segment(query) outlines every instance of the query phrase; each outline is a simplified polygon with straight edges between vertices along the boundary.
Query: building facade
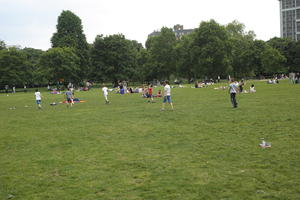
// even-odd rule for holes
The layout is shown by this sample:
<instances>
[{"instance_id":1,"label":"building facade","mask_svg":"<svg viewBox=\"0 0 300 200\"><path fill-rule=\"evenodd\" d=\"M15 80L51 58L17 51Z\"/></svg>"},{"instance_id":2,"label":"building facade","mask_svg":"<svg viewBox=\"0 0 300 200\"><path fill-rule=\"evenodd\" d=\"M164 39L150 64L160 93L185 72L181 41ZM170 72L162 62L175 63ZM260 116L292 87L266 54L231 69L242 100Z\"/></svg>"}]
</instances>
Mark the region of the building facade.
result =
<instances>
[{"instance_id":1,"label":"building facade","mask_svg":"<svg viewBox=\"0 0 300 200\"><path fill-rule=\"evenodd\" d=\"M284 38L290 38L296 41L300 41L300 0L279 0L280 4L280 16L281 28L280 26L281 32L281 37Z\"/></svg>"},{"instance_id":2,"label":"building facade","mask_svg":"<svg viewBox=\"0 0 300 200\"><path fill-rule=\"evenodd\" d=\"M182 36L185 35L192 33L195 30L193 29L185 29L184 30L183 25L176 24L178 25L174 25L173 30L174 33L177 39L181 39ZM160 34L160 31L154 31L147 36L149 37L156 36Z\"/></svg>"}]
</instances>

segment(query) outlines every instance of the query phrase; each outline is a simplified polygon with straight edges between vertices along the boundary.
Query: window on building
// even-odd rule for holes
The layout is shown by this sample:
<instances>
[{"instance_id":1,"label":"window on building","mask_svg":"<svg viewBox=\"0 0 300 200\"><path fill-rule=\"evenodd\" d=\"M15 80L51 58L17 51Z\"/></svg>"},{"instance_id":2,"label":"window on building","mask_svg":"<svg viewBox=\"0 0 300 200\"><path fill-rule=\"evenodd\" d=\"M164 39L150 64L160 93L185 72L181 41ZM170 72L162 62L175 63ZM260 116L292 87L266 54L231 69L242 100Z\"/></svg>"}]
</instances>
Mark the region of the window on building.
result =
<instances>
[{"instance_id":1,"label":"window on building","mask_svg":"<svg viewBox=\"0 0 300 200\"><path fill-rule=\"evenodd\" d=\"M300 19L300 9L297 9L296 12L296 18L299 19Z\"/></svg>"},{"instance_id":2,"label":"window on building","mask_svg":"<svg viewBox=\"0 0 300 200\"><path fill-rule=\"evenodd\" d=\"M297 29L295 30L298 30L296 31L300 33L300 22L297 22Z\"/></svg>"},{"instance_id":3,"label":"window on building","mask_svg":"<svg viewBox=\"0 0 300 200\"><path fill-rule=\"evenodd\" d=\"M296 1L294 0L283 0L282 3L282 7L283 9L294 8L296 5ZM300 0L296 0L298 1Z\"/></svg>"},{"instance_id":4,"label":"window on building","mask_svg":"<svg viewBox=\"0 0 300 200\"><path fill-rule=\"evenodd\" d=\"M300 5L300 0L296 0L296 6L299 7Z\"/></svg>"}]
</instances>

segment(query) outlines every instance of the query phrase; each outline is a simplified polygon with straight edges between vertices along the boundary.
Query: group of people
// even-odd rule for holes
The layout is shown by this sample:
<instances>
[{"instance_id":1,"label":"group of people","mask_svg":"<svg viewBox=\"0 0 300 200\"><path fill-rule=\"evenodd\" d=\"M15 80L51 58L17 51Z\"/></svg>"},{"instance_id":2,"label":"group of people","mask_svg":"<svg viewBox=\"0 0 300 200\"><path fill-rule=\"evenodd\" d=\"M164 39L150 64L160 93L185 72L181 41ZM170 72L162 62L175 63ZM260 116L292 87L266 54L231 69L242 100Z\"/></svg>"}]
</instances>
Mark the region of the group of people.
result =
<instances>
[{"instance_id":1,"label":"group of people","mask_svg":"<svg viewBox=\"0 0 300 200\"><path fill-rule=\"evenodd\" d=\"M162 106L161 111L164 111L165 109L165 104L168 102L170 105L172 110L174 110L174 107L171 98L171 88L168 81L166 81L163 83L164 87L164 97ZM154 97L162 97L161 90L158 91L157 95L153 95L153 85L149 85L149 87L147 87L143 88L143 92L142 96L146 98L149 98L148 102L154 102ZM106 104L109 104L110 102L108 99L108 89L105 85L102 89L103 94L105 101Z\"/></svg>"},{"instance_id":2,"label":"group of people","mask_svg":"<svg viewBox=\"0 0 300 200\"><path fill-rule=\"evenodd\" d=\"M241 82L237 82L232 79L230 82L229 87L229 92L231 101L233 108L237 108L238 106L238 104L236 98L236 94L238 93L242 93L244 91L245 93L249 93L245 91L243 87L245 84L243 80ZM253 83L250 87L249 91L250 93L254 93L256 92L254 84Z\"/></svg>"},{"instance_id":3,"label":"group of people","mask_svg":"<svg viewBox=\"0 0 300 200\"><path fill-rule=\"evenodd\" d=\"M161 110L164 111L165 109L165 105L167 102L171 105L171 109L174 110L173 104L171 98L171 88L168 81L165 81L164 84L164 98ZM67 107L72 107L74 104L74 93L72 92L72 88L68 88L68 89L65 93ZM34 93L36 101L36 103L38 107L38 109L41 109L42 107L41 105L42 95L38 89L36 89L35 93ZM146 97L150 99L152 103L153 101L153 96L154 98L153 92L153 88L151 84L146 90L145 88L146 93ZM110 104L110 102L108 99L108 93L109 89L105 86L101 88L103 89L102 90L105 101L106 104ZM157 96L161 96L161 92L159 91Z\"/></svg>"},{"instance_id":4,"label":"group of people","mask_svg":"<svg viewBox=\"0 0 300 200\"><path fill-rule=\"evenodd\" d=\"M279 82L278 78L276 77L272 79L270 79L266 82L269 84L278 84Z\"/></svg>"},{"instance_id":5,"label":"group of people","mask_svg":"<svg viewBox=\"0 0 300 200\"><path fill-rule=\"evenodd\" d=\"M72 107L74 104L74 96L72 90L71 92L71 88L67 88L69 89L65 92L66 98L67 107ZM35 95L36 103L38 107L38 109L41 109L42 107L41 105L42 95L38 89L36 89L34 95ZM56 104L52 104L50 105L54 105Z\"/></svg>"},{"instance_id":6,"label":"group of people","mask_svg":"<svg viewBox=\"0 0 300 200\"><path fill-rule=\"evenodd\" d=\"M153 96L153 86L149 84L149 87L144 88L144 91L143 96L147 98L149 98L148 102L154 102L153 97L159 97L163 96L163 101L161 109L161 111L165 111L165 104L168 102L170 105L172 110L174 110L173 101L172 103L171 94L171 86L170 86L168 81L163 82L164 90L163 88L163 93L162 95L160 90L158 91L158 95ZM237 108L238 104L236 98L236 94L242 92L243 92L243 86L245 85L244 81L238 82L231 80L229 86L229 92L231 101L233 108ZM74 93L72 92L72 88L67 88L69 89L65 92L66 102L68 107L72 107L74 104ZM37 104L39 109L41 109L42 108L41 103L42 96L38 89L37 88L35 92L36 104ZM108 98L108 94L109 90L106 86L102 86L102 90L104 98L106 104L110 104L110 102ZM256 92L254 85L252 84L249 91L252 93Z\"/></svg>"},{"instance_id":7,"label":"group of people","mask_svg":"<svg viewBox=\"0 0 300 200\"><path fill-rule=\"evenodd\" d=\"M9 85L5 85L4 90L5 88L5 93L9 93L10 87L9 89ZM16 93L16 87L14 84L11 88L11 92L14 93ZM24 86L24 90L22 91L27 92L27 89L25 84Z\"/></svg>"}]
</instances>

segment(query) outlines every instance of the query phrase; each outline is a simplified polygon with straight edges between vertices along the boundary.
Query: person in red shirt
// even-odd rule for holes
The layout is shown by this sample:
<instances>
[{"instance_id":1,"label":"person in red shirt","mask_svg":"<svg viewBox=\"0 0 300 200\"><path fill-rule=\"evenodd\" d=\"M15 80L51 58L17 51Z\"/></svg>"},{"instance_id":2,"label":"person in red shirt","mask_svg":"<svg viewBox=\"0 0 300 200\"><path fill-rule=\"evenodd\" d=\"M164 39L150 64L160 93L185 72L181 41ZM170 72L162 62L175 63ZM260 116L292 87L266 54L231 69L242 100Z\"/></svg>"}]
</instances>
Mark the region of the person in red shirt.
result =
<instances>
[{"instance_id":1,"label":"person in red shirt","mask_svg":"<svg viewBox=\"0 0 300 200\"><path fill-rule=\"evenodd\" d=\"M153 103L154 102L153 97L153 87L151 84L148 89L148 98L151 98L151 103ZM147 101L150 102L150 100Z\"/></svg>"}]
</instances>

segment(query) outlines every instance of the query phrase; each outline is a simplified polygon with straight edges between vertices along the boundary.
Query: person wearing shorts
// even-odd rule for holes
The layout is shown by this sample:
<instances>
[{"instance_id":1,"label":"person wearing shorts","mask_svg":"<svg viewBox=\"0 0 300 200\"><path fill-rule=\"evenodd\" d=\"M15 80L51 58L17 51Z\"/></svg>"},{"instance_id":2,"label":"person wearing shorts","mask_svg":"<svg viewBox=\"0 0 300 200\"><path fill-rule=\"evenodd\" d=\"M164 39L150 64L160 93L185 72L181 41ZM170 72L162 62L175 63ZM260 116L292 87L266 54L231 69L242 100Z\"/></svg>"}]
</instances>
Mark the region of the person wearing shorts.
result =
<instances>
[{"instance_id":1,"label":"person wearing shorts","mask_svg":"<svg viewBox=\"0 0 300 200\"><path fill-rule=\"evenodd\" d=\"M67 106L71 106L72 107L74 103L73 98L73 94L70 88L67 89L69 90L65 93L66 95L66 100Z\"/></svg>"},{"instance_id":2,"label":"person wearing shorts","mask_svg":"<svg viewBox=\"0 0 300 200\"><path fill-rule=\"evenodd\" d=\"M38 89L36 89L34 95L35 95L36 103L39 109L43 108L41 106L41 98L42 96Z\"/></svg>"},{"instance_id":3,"label":"person wearing shorts","mask_svg":"<svg viewBox=\"0 0 300 200\"><path fill-rule=\"evenodd\" d=\"M164 85L164 98L162 106L161 111L164 111L165 109L165 105L167 101L168 101L168 102L171 106L172 110L174 110L173 104L171 98L171 88L168 81L165 81L163 85Z\"/></svg>"}]
</instances>

